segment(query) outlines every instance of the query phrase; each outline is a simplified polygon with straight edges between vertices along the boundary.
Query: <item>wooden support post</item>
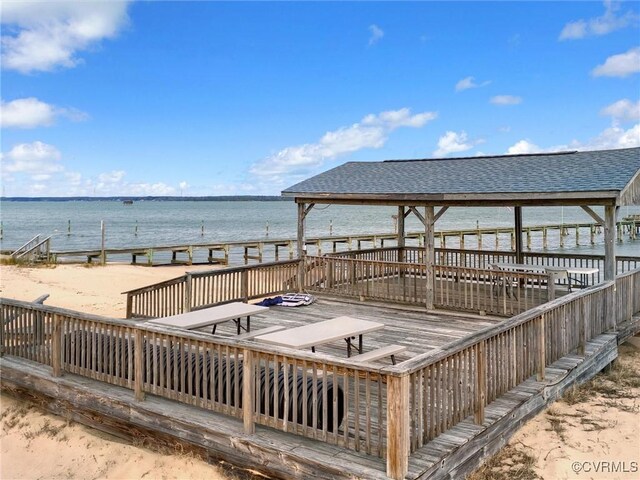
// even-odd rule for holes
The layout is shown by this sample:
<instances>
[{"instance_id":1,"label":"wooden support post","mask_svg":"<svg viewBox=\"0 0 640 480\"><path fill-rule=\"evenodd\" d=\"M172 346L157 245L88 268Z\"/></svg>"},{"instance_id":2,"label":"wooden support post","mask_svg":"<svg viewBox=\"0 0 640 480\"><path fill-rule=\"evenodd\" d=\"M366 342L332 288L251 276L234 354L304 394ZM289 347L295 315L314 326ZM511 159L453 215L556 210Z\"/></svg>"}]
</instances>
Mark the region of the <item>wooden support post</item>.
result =
<instances>
[{"instance_id":1,"label":"wooden support post","mask_svg":"<svg viewBox=\"0 0 640 480\"><path fill-rule=\"evenodd\" d=\"M408 462L410 451L410 441L409 390L409 375L397 376L390 376L387 377L387 476L395 480L400 480L404 478L408 471Z\"/></svg>"},{"instance_id":2,"label":"wooden support post","mask_svg":"<svg viewBox=\"0 0 640 480\"><path fill-rule=\"evenodd\" d=\"M580 226L576 225L575 230L575 236L576 246L579 246L579 227Z\"/></svg>"},{"instance_id":3,"label":"wooden support post","mask_svg":"<svg viewBox=\"0 0 640 480\"><path fill-rule=\"evenodd\" d=\"M616 213L616 208L613 206L605 206L605 213L604 236L605 249L604 272L604 281L615 280L616 270L615 245Z\"/></svg>"},{"instance_id":4,"label":"wooden support post","mask_svg":"<svg viewBox=\"0 0 640 480\"><path fill-rule=\"evenodd\" d=\"M528 228L526 230L526 246L527 250L531 250L531 230L532 229Z\"/></svg>"},{"instance_id":5,"label":"wooden support post","mask_svg":"<svg viewBox=\"0 0 640 480\"><path fill-rule=\"evenodd\" d=\"M397 236L398 256L397 261L401 263L405 261L405 250L404 252L405 244L405 211L404 206L399 206L397 216Z\"/></svg>"},{"instance_id":6,"label":"wooden support post","mask_svg":"<svg viewBox=\"0 0 640 480\"><path fill-rule=\"evenodd\" d=\"M476 406L474 414L474 420L476 424L482 425L484 421L484 410L486 399L486 366L485 355L486 347L485 340L481 340L476 347L476 355L475 359L476 371L475 400L475 404Z\"/></svg>"},{"instance_id":7,"label":"wooden support post","mask_svg":"<svg viewBox=\"0 0 640 480\"><path fill-rule=\"evenodd\" d=\"M190 273L186 274L184 290L183 312L190 312L192 304L192 277Z\"/></svg>"},{"instance_id":8,"label":"wooden support post","mask_svg":"<svg viewBox=\"0 0 640 480\"><path fill-rule=\"evenodd\" d=\"M545 378L546 356L546 345L545 322L545 317L543 313L538 319L538 344L537 361L538 363L537 380L542 382Z\"/></svg>"},{"instance_id":9,"label":"wooden support post","mask_svg":"<svg viewBox=\"0 0 640 480\"><path fill-rule=\"evenodd\" d=\"M60 377L62 374L62 317L58 314L53 314L53 326L51 347L52 351L51 352L52 368L54 377Z\"/></svg>"},{"instance_id":10,"label":"wooden support post","mask_svg":"<svg viewBox=\"0 0 640 480\"><path fill-rule=\"evenodd\" d=\"M245 434L251 434L255 433L255 413L254 415L255 409L254 401L255 395L255 366L251 349L243 349L243 380L242 403L244 430Z\"/></svg>"},{"instance_id":11,"label":"wooden support post","mask_svg":"<svg viewBox=\"0 0 640 480\"><path fill-rule=\"evenodd\" d=\"M543 227L543 249L545 249L545 251L548 247L548 236L547 227Z\"/></svg>"},{"instance_id":12,"label":"wooden support post","mask_svg":"<svg viewBox=\"0 0 640 480\"><path fill-rule=\"evenodd\" d=\"M134 355L134 376L135 380L134 385L134 395L136 401L143 401L145 397L143 381L144 377L144 346L143 329L136 328L135 332Z\"/></svg>"},{"instance_id":13,"label":"wooden support post","mask_svg":"<svg viewBox=\"0 0 640 480\"><path fill-rule=\"evenodd\" d=\"M298 291L302 292L304 288L305 261L304 259L306 250L305 237L305 221L306 211L304 203L298 203L297 230L297 252L299 261L298 266L297 285Z\"/></svg>"},{"instance_id":14,"label":"wooden support post","mask_svg":"<svg viewBox=\"0 0 640 480\"><path fill-rule=\"evenodd\" d=\"M522 240L522 207L517 205L514 209L514 223L515 247L516 263L520 264L524 263L523 249Z\"/></svg>"},{"instance_id":15,"label":"wooden support post","mask_svg":"<svg viewBox=\"0 0 640 480\"><path fill-rule=\"evenodd\" d=\"M594 245L595 243L595 225L592 224L590 227L590 241L591 245Z\"/></svg>"},{"instance_id":16,"label":"wooden support post","mask_svg":"<svg viewBox=\"0 0 640 480\"><path fill-rule=\"evenodd\" d=\"M426 292L425 305L428 311L434 309L434 301L435 295L434 291L435 285L435 258L434 235L434 206L425 206L425 256L426 278Z\"/></svg>"},{"instance_id":17,"label":"wooden support post","mask_svg":"<svg viewBox=\"0 0 640 480\"><path fill-rule=\"evenodd\" d=\"M499 250L499 232L500 231L496 230L495 237L495 250Z\"/></svg>"}]
</instances>

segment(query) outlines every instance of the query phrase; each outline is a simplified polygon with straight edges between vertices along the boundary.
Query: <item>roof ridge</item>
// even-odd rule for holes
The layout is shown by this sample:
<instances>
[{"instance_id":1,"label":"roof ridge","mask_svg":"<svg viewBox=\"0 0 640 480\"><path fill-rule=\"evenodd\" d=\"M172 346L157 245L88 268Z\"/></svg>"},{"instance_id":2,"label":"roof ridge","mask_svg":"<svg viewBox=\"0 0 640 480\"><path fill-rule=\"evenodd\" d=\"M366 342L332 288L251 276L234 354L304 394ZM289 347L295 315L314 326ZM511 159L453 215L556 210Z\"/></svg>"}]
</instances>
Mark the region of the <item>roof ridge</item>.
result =
<instances>
[{"instance_id":1,"label":"roof ridge","mask_svg":"<svg viewBox=\"0 0 640 480\"><path fill-rule=\"evenodd\" d=\"M503 158L522 157L545 156L558 156L578 153L581 151L575 150L563 151L544 153L546 152L533 153L513 154L491 155L474 156L452 157L433 158L415 159L403 159L383 160L383 163L390 162L388 163L397 162L409 162L432 161L442 161L455 160L476 159ZM352 164L357 162L348 162Z\"/></svg>"}]
</instances>

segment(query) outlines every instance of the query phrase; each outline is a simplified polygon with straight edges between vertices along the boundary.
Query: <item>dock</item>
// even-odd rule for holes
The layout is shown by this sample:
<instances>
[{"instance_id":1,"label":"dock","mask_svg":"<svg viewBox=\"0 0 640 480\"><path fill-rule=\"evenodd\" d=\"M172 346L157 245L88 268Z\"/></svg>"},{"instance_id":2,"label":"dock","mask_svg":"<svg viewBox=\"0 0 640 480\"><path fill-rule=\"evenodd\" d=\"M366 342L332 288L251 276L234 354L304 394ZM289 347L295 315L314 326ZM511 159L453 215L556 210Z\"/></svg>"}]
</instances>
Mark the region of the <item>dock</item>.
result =
<instances>
[{"instance_id":1,"label":"dock","mask_svg":"<svg viewBox=\"0 0 640 480\"><path fill-rule=\"evenodd\" d=\"M219 242L197 242L186 244L106 248L70 250L51 250L46 257L54 262L80 260L88 263L130 260L131 264L152 265L205 263L222 265L255 263L293 259L297 252L297 240L290 238L265 238L255 240ZM602 233L602 226L597 223L531 225L523 228L523 247L530 251L534 242L537 238L543 249L587 245L594 245ZM434 236L435 245L439 248L515 250L517 237L514 227L486 227L473 229L436 230ZM356 234L337 236L331 235L306 238L304 243L308 253L317 255L397 245L397 232L390 233ZM618 241L636 240L640 234L640 219L618 221L616 227ZM407 245L424 246L425 231L409 231L404 234Z\"/></svg>"}]
</instances>

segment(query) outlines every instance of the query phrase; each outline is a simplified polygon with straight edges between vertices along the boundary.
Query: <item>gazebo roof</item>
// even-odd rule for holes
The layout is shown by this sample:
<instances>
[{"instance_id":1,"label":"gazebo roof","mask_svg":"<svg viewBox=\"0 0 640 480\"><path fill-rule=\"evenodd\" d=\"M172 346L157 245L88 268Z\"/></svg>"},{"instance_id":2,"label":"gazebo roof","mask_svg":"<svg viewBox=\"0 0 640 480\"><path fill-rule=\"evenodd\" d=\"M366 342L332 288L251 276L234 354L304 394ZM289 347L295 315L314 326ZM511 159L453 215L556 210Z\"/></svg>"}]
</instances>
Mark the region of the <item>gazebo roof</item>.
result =
<instances>
[{"instance_id":1,"label":"gazebo roof","mask_svg":"<svg viewBox=\"0 0 640 480\"><path fill-rule=\"evenodd\" d=\"M372 203L454 205L552 205L582 205L591 204L640 205L640 147L627 149L514 155L467 157L439 159L394 160L370 162L349 162L287 188L281 194L318 203Z\"/></svg>"}]
</instances>

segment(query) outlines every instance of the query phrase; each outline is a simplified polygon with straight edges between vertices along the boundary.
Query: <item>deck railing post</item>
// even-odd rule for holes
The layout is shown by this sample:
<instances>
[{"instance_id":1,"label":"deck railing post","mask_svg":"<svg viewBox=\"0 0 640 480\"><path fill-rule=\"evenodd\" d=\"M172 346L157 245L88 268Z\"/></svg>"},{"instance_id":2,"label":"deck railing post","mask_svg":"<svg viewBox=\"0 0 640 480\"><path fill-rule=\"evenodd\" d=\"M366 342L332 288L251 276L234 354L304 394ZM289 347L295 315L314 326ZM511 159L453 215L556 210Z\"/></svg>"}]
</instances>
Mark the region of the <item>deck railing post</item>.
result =
<instances>
[{"instance_id":1,"label":"deck railing post","mask_svg":"<svg viewBox=\"0 0 640 480\"><path fill-rule=\"evenodd\" d=\"M241 296L244 302L247 303L249 299L249 280L248 282L249 269L244 268L241 273Z\"/></svg>"},{"instance_id":2,"label":"deck railing post","mask_svg":"<svg viewBox=\"0 0 640 480\"><path fill-rule=\"evenodd\" d=\"M487 341L483 340L477 344L476 349L475 361L476 367L475 403L476 406L474 414L474 419L476 424L482 425L484 421L484 410L486 399L486 364L485 360L486 342Z\"/></svg>"},{"instance_id":3,"label":"deck railing post","mask_svg":"<svg viewBox=\"0 0 640 480\"><path fill-rule=\"evenodd\" d=\"M537 381L543 381L545 378L546 356L546 344L545 321L545 316L543 313L538 319L538 351L537 360L538 364Z\"/></svg>"},{"instance_id":4,"label":"deck railing post","mask_svg":"<svg viewBox=\"0 0 640 480\"><path fill-rule=\"evenodd\" d=\"M145 397L143 381L144 377L144 347L143 330L138 328L135 330L134 357L134 376L135 380L134 385L134 395L136 401L143 401Z\"/></svg>"},{"instance_id":5,"label":"deck railing post","mask_svg":"<svg viewBox=\"0 0 640 480\"><path fill-rule=\"evenodd\" d=\"M54 313L53 318L53 326L51 348L51 358L53 374L54 377L60 377L62 374L62 319L60 315Z\"/></svg>"},{"instance_id":6,"label":"deck railing post","mask_svg":"<svg viewBox=\"0 0 640 480\"><path fill-rule=\"evenodd\" d=\"M184 296L184 300L183 307L184 312L190 312L192 305L192 277L190 273L185 274Z\"/></svg>"},{"instance_id":7,"label":"deck railing post","mask_svg":"<svg viewBox=\"0 0 640 480\"><path fill-rule=\"evenodd\" d=\"M410 444L409 440L410 434L409 395L409 376L406 374L399 376L388 375L387 380L387 476L395 480L400 480L404 478L408 471L408 462L410 451Z\"/></svg>"},{"instance_id":8,"label":"deck railing post","mask_svg":"<svg viewBox=\"0 0 640 480\"><path fill-rule=\"evenodd\" d=\"M133 300L133 296L131 293L127 293L126 306L126 317L124 317L128 319L132 318Z\"/></svg>"},{"instance_id":9,"label":"deck railing post","mask_svg":"<svg viewBox=\"0 0 640 480\"><path fill-rule=\"evenodd\" d=\"M255 369L252 351L248 349L243 349L243 379L242 402L244 429L245 434L251 434L255 433L255 417L254 413L255 409L254 402L255 398Z\"/></svg>"}]
</instances>

